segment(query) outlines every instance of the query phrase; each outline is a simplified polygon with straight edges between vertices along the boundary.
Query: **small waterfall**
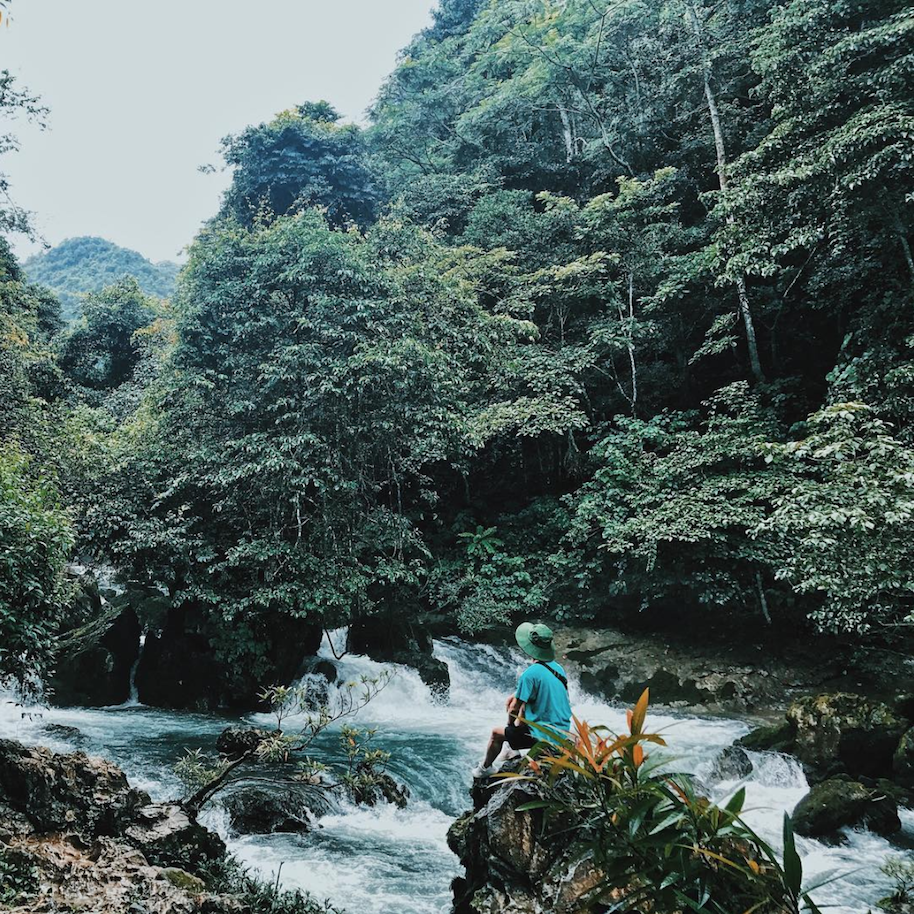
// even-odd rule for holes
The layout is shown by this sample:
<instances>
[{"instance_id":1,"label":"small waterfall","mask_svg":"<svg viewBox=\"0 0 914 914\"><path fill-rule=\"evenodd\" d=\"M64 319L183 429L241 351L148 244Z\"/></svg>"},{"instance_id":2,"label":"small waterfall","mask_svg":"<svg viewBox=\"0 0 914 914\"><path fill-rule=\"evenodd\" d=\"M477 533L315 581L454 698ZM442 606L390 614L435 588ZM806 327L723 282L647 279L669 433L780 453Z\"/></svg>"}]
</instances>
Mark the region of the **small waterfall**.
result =
<instances>
[{"instance_id":1,"label":"small waterfall","mask_svg":"<svg viewBox=\"0 0 914 914\"><path fill-rule=\"evenodd\" d=\"M142 657L147 635L145 631L140 634L139 641L139 646L137 656L131 667L129 678L129 695L126 706L139 706L140 704L136 682L136 676Z\"/></svg>"}]
</instances>

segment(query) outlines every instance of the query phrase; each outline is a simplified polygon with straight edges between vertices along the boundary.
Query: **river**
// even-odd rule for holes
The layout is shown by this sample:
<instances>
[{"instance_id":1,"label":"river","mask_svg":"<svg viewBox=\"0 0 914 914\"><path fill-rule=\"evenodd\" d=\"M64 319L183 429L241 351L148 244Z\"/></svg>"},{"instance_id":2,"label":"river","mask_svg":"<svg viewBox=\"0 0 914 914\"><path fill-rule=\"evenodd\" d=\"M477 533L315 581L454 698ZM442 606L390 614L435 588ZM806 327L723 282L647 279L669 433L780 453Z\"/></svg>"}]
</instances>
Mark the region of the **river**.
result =
<instances>
[{"instance_id":1,"label":"river","mask_svg":"<svg viewBox=\"0 0 914 914\"><path fill-rule=\"evenodd\" d=\"M306 836L282 835L243 837L230 835L217 807L205 813L205 822L222 833L235 855L267 877L280 870L284 886L299 887L354 914L446 914L450 906L450 881L459 871L458 863L444 840L451 821L468 806L469 771L480 757L489 728L503 718L504 701L525 661L518 652L446 639L435 643L435 654L449 666L452 684L448 701L437 703L414 671L396 666L392 681L358 716L356 725L378 727L377 744L392 752L391 773L409 786L413 797L406 809L340 807L320 820L321 827ZM113 708L52 708L27 712L8 701L0 704L0 735L65 751L77 747L110 758L123 767L133 783L157 798L174 797L181 789L171 767L185 748L211 749L218 733L234 719L226 716L165 711L131 703ZM888 855L901 853L884 839L864 831L852 831L843 847L827 847L813 840L798 839L807 884L815 884L834 872L844 876L813 893L818 904L837 914L863 914L891 887L879 868ZM777 846L783 812L791 810L807 789L806 779L794 759L768 753L753 755L754 770L747 783L747 821ZM706 771L719 751L750 730L746 721L650 712L648 727L664 734L678 770ZM570 685L576 716L620 730L624 728L624 708L599 701L582 690L572 678ZM343 681L380 672L385 666L359 655L335 661ZM41 729L47 723L70 725L82 732L79 741L47 736ZM902 811L906 839L914 840L914 811ZM739 785L717 784L713 799L724 800ZM245 719L255 725L270 725L270 717L252 714ZM335 741L329 735L320 748L330 756L335 752ZM326 641L320 655L333 659Z\"/></svg>"}]
</instances>

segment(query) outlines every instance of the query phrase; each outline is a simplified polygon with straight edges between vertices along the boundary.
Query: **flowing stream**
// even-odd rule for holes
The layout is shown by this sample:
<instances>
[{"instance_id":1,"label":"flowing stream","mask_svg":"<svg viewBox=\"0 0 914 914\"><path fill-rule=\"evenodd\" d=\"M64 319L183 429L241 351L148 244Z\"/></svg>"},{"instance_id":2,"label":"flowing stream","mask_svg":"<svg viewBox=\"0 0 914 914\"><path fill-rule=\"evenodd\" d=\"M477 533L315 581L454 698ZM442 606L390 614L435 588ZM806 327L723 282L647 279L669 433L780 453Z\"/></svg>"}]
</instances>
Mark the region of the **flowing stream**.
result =
<instances>
[{"instance_id":1,"label":"flowing stream","mask_svg":"<svg viewBox=\"0 0 914 914\"><path fill-rule=\"evenodd\" d=\"M281 869L282 884L301 888L354 914L446 914L450 906L450 880L459 873L458 862L446 846L445 836L452 819L467 808L471 767L479 760L490 728L502 721L504 702L525 663L520 653L446 639L436 643L435 652L449 667L452 683L449 700L437 703L414 671L399 666L387 687L357 716L357 727L377 727L376 744L392 752L391 773L410 787L412 798L404 811L384 804L377 808L337 807L310 835L235 836L229 833L217 807L206 814L205 822L222 833L235 855L267 877ZM113 759L124 768L133 783L157 798L174 797L181 789L171 767L185 748L212 749L217 734L234 719L223 716L157 710L131 702L119 707L95 709L49 709L26 712L9 702L0 703L0 735L67 752L75 747ZM891 886L879 869L888 855L904 853L886 840L864 831L851 831L846 845L829 848L813 840L798 839L807 884L816 884L832 873L844 875L813 894L819 905L836 914L865 914ZM753 754L754 771L747 781L747 822L777 846L784 811L790 811L808 788L798 763L778 754ZM649 713L649 728L664 733L677 769L706 773L718 751L749 731L748 723L667 713ZM604 703L588 695L571 679L572 703L578 717L624 730L624 708ZM360 656L346 656L336 663L342 681L377 675L386 666ZM914 811L902 811L905 841L914 840ZM714 800L724 800L740 785L728 782L714 786ZM336 752L336 738L329 733L319 748L329 756ZM47 723L78 728L79 734L45 731ZM246 719L255 725L270 725L270 717L253 714ZM326 642L320 656L334 660Z\"/></svg>"}]
</instances>

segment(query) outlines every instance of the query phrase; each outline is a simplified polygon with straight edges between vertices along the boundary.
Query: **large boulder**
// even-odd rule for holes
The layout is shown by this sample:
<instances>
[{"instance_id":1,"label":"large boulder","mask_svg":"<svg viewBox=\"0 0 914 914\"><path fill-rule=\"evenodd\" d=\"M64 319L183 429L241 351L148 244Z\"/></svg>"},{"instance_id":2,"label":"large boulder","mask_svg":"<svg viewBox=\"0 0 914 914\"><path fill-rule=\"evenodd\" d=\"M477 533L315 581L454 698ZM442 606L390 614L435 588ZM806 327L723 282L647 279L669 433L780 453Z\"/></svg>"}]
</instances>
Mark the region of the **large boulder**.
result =
<instances>
[{"instance_id":1,"label":"large boulder","mask_svg":"<svg viewBox=\"0 0 914 914\"><path fill-rule=\"evenodd\" d=\"M736 741L736 746L752 751L772 751L791 754L795 747L795 728L786 720L775 724L758 727L745 736Z\"/></svg>"},{"instance_id":2,"label":"large boulder","mask_svg":"<svg viewBox=\"0 0 914 914\"><path fill-rule=\"evenodd\" d=\"M150 863L196 868L223 857L226 849L221 839L196 822L177 804L153 804L147 794L130 786L124 773L111 762L81 753L59 754L42 747L27 747L12 740L0 740L0 818L5 824L6 838L34 835L65 834L88 846L102 838L116 838L139 850Z\"/></svg>"},{"instance_id":3,"label":"large boulder","mask_svg":"<svg viewBox=\"0 0 914 914\"><path fill-rule=\"evenodd\" d=\"M150 803L148 795L130 786L123 772L113 764L99 758L91 758L83 753L58 754L41 747L26 747L12 740L0 740L0 802L27 820L36 833L59 832L74 833L87 842L101 836L119 835L135 818L139 810Z\"/></svg>"},{"instance_id":4,"label":"large boulder","mask_svg":"<svg viewBox=\"0 0 914 914\"><path fill-rule=\"evenodd\" d=\"M252 664L228 664L219 657L214 647L213 636L205 614L190 606L172 607L162 632L149 635L135 675L140 702L154 706L190 709L207 709L230 708L240 710L260 709L263 705L259 696L264 686L288 684L296 677L305 658L316 653L322 637L322 629L310 623L281 614L266 614L257 620L251 636L263 650L256 669Z\"/></svg>"},{"instance_id":5,"label":"large boulder","mask_svg":"<svg viewBox=\"0 0 914 914\"><path fill-rule=\"evenodd\" d=\"M522 780L505 786L492 787L491 783L478 783L473 790L475 809L456 820L447 834L449 846L460 858L467 873L453 882L454 914L540 914L547 911L551 914L576 914L594 901L593 892L606 878L585 849L569 841L567 832L555 833L552 826L545 827L541 810L521 808L539 797L536 788ZM614 893L610 889L603 900L608 900Z\"/></svg>"},{"instance_id":6,"label":"large boulder","mask_svg":"<svg viewBox=\"0 0 914 914\"><path fill-rule=\"evenodd\" d=\"M244 834L266 834L283 832L306 833L312 829L312 813L305 796L295 789L280 789L265 787L242 787L226 795L222 801L232 827L237 832Z\"/></svg>"},{"instance_id":7,"label":"large boulder","mask_svg":"<svg viewBox=\"0 0 914 914\"><path fill-rule=\"evenodd\" d=\"M794 828L798 834L831 842L843 841L841 829L847 827L861 826L881 835L892 835L902 830L896 802L884 792L872 789L859 782L843 778L828 779L813 786L807 795L799 802L792 816Z\"/></svg>"},{"instance_id":8,"label":"large boulder","mask_svg":"<svg viewBox=\"0 0 914 914\"><path fill-rule=\"evenodd\" d=\"M64 634L59 640L55 660L55 670L48 684L54 702L59 705L105 706L123 703L129 698L131 689L131 671L139 656L141 627L133 608L99 604L91 619L83 625Z\"/></svg>"},{"instance_id":9,"label":"large boulder","mask_svg":"<svg viewBox=\"0 0 914 914\"><path fill-rule=\"evenodd\" d=\"M787 713L787 719L793 731L793 751L813 778L819 780L841 772L855 777L891 777L895 752L901 738L911 723L888 705L851 693L833 693L806 698L793 703Z\"/></svg>"},{"instance_id":10,"label":"large boulder","mask_svg":"<svg viewBox=\"0 0 914 914\"><path fill-rule=\"evenodd\" d=\"M350 653L366 655L379 662L391 662L413 667L433 693L440 696L446 695L450 685L449 671L446 664L433 656L433 640L431 630L420 622L402 615L380 614L355 620L348 628L347 649Z\"/></svg>"}]
</instances>

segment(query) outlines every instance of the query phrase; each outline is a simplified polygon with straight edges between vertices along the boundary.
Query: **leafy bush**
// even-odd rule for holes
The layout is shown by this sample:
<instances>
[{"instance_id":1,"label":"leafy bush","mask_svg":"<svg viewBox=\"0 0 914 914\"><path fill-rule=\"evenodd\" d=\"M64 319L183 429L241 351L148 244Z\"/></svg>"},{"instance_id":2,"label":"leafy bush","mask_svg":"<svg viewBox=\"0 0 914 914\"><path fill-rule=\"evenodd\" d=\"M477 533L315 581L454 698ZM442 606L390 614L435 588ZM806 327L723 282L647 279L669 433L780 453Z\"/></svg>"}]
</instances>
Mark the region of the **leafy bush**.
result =
<instances>
[{"instance_id":1,"label":"leafy bush","mask_svg":"<svg viewBox=\"0 0 914 914\"><path fill-rule=\"evenodd\" d=\"M0 446L0 676L13 676L23 687L34 683L47 669L51 659L53 640L62 617L69 590L65 574L65 566L74 539L69 517L59 502L57 493L52 483L33 474L29 457L13 444Z\"/></svg>"},{"instance_id":2,"label":"leafy bush","mask_svg":"<svg viewBox=\"0 0 914 914\"><path fill-rule=\"evenodd\" d=\"M343 914L327 902L317 902L310 895L297 890L282 890L280 886L278 872L275 881L268 882L253 875L232 857L227 857L201 874L210 892L236 895L249 910L262 914Z\"/></svg>"},{"instance_id":3,"label":"leafy bush","mask_svg":"<svg viewBox=\"0 0 914 914\"><path fill-rule=\"evenodd\" d=\"M701 796L689 775L666 772L649 757L646 747L667 745L660 735L644 731L649 694L646 690L628 717L629 732L620 735L575 719L572 737L531 722L531 726L549 738L533 748L520 772L506 773L504 778L527 780L540 786L542 797L519 808L544 810L548 822L559 822L576 843L591 851L605 878L592 890L594 903L610 889L622 890L626 911L647 903L654 914L677 914L687 909L717 914L747 911L756 914L792 914L801 910L818 911L802 884L802 866L794 845L790 818L785 816L783 865L771 849L740 818L746 791L741 788L722 809Z\"/></svg>"},{"instance_id":4,"label":"leafy bush","mask_svg":"<svg viewBox=\"0 0 914 914\"><path fill-rule=\"evenodd\" d=\"M34 893L37 889L37 874L34 866L27 855L19 851L12 850L0 845L0 906L14 906L22 903L26 897Z\"/></svg>"},{"instance_id":5,"label":"leafy bush","mask_svg":"<svg viewBox=\"0 0 914 914\"><path fill-rule=\"evenodd\" d=\"M893 891L890 895L880 900L878 904L879 908L889 914L906 914L914 909L914 861L898 858L890 858L882 867L883 872L895 883Z\"/></svg>"}]
</instances>

